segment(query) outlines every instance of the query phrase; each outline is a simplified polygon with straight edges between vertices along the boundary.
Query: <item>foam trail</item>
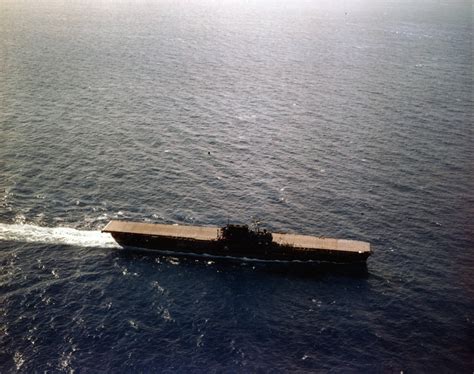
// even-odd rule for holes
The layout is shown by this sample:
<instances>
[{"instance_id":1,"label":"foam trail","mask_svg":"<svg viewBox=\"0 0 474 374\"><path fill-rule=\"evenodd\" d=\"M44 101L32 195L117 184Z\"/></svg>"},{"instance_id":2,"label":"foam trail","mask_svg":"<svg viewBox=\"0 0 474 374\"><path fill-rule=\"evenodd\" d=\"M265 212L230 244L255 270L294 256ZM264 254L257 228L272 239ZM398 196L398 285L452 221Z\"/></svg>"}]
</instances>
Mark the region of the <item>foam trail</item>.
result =
<instances>
[{"instance_id":1,"label":"foam trail","mask_svg":"<svg viewBox=\"0 0 474 374\"><path fill-rule=\"evenodd\" d=\"M61 227L44 227L26 224L4 224L0 223L0 240L19 241L24 242L48 244L60 244L87 247L118 248L118 245L109 234L103 233L99 231L91 231L79 230L71 228Z\"/></svg>"}]
</instances>

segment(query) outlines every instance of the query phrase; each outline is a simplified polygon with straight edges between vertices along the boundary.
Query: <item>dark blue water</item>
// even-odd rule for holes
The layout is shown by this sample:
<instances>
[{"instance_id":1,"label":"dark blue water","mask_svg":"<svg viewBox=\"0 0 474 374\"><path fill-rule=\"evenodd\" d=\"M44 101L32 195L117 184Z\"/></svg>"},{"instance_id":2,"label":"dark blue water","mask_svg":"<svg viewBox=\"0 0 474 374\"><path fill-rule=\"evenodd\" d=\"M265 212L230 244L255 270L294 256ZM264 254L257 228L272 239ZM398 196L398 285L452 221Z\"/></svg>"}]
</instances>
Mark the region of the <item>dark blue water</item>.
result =
<instances>
[{"instance_id":1,"label":"dark blue water","mask_svg":"<svg viewBox=\"0 0 474 374\"><path fill-rule=\"evenodd\" d=\"M0 9L0 372L472 372L474 368L474 237L474 199L472 5L469 1L280 1L276 0L234 1L47 1L40 2L3 0ZM98 231L112 218L168 223L224 225L227 221L247 222L257 218L265 222L268 229L370 241L375 251L365 273L318 267L301 269L262 263L228 263L211 260L150 256L120 250L109 236Z\"/></svg>"}]
</instances>

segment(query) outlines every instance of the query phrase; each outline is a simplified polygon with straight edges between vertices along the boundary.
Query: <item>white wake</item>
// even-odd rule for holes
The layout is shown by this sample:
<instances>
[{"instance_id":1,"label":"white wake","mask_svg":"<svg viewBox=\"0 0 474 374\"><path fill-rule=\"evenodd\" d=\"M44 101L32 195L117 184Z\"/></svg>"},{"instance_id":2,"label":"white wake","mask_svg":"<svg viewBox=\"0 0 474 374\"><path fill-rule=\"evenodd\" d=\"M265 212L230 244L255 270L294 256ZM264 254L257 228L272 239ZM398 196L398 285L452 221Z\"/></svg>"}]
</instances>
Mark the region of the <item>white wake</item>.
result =
<instances>
[{"instance_id":1,"label":"white wake","mask_svg":"<svg viewBox=\"0 0 474 374\"><path fill-rule=\"evenodd\" d=\"M112 248L119 247L118 245L109 234L98 231L89 231L63 227L44 227L26 224L4 224L0 223L0 240L16 241L47 244L57 244L72 245L86 247L95 247Z\"/></svg>"}]
</instances>

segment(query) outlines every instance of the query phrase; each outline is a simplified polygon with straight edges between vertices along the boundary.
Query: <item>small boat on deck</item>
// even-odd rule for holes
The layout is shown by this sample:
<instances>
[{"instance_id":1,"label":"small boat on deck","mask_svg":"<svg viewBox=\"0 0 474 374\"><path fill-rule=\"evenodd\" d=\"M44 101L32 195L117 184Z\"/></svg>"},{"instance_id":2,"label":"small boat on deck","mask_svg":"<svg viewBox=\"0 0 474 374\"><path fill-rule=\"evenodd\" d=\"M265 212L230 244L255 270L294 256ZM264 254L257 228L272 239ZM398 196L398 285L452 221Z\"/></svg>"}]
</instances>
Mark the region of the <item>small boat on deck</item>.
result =
<instances>
[{"instance_id":1,"label":"small boat on deck","mask_svg":"<svg viewBox=\"0 0 474 374\"><path fill-rule=\"evenodd\" d=\"M370 243L359 241L311 236L285 233L273 233L259 228L251 229L246 225L229 224L221 228L205 226L171 225L112 220L101 231L105 233L110 233L117 243L123 247L139 248L183 255L204 255L228 258L238 258L248 260L314 262L349 263L365 263L367 259L372 253Z\"/></svg>"}]
</instances>

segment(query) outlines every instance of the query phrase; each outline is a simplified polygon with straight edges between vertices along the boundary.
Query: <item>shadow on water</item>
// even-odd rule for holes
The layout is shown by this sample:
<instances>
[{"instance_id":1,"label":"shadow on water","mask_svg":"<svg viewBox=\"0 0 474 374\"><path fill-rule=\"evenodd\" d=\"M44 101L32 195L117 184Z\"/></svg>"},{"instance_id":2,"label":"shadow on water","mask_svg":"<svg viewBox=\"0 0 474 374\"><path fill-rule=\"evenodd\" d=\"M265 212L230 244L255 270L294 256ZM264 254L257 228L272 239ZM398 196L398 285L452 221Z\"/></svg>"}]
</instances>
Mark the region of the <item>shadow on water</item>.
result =
<instances>
[{"instance_id":1,"label":"shadow on water","mask_svg":"<svg viewBox=\"0 0 474 374\"><path fill-rule=\"evenodd\" d=\"M201 267L212 263L214 267L223 272L228 271L255 271L271 275L295 278L299 278L318 279L327 275L365 279L369 277L369 271L366 263L348 264L342 264L326 262L291 262L250 260L252 259L225 258L199 255L179 254L170 254L136 248L125 248L117 251L117 255L123 259L129 261L148 259L152 261L169 262L173 262L178 258L180 265L195 267L193 266Z\"/></svg>"},{"instance_id":2,"label":"shadow on water","mask_svg":"<svg viewBox=\"0 0 474 374\"><path fill-rule=\"evenodd\" d=\"M9 250L16 252L20 247L22 251L27 251L32 258L43 258L46 254L62 261L75 257L81 257L85 256L94 258L100 253L107 256L106 252L128 263L148 261L155 263L159 263L184 266L189 269L209 269L210 264L214 270L222 272L240 272L244 274L250 272L280 277L314 279L320 279L327 275L364 279L375 275L369 273L367 263L349 264L339 264L327 262L297 262L267 261L247 259L243 260L235 257L225 258L221 257L172 253L166 253L138 248L106 248L99 246L93 247L84 247L80 245L34 243L22 241L1 240L5 262L9 259L6 255Z\"/></svg>"}]
</instances>

